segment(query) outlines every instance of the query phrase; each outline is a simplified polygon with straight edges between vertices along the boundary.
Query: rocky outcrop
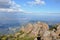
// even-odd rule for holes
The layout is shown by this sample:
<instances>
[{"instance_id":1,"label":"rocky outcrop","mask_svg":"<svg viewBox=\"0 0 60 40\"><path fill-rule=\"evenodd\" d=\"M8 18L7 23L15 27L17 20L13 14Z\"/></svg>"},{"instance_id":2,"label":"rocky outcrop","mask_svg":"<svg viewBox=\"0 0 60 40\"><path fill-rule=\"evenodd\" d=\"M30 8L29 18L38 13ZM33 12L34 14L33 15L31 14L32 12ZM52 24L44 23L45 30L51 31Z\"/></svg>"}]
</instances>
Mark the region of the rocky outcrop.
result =
<instances>
[{"instance_id":1,"label":"rocky outcrop","mask_svg":"<svg viewBox=\"0 0 60 40\"><path fill-rule=\"evenodd\" d=\"M39 36L42 38L40 39L47 40L56 40L54 39L58 40L56 39L60 37L59 34L60 36L60 24L57 28L57 30L53 29L54 30L49 30L49 28L48 24L42 22L38 22L33 24L30 23L26 25L26 26L21 29L23 31L28 35L31 37L37 37L39 35L37 34L41 34Z\"/></svg>"},{"instance_id":2,"label":"rocky outcrop","mask_svg":"<svg viewBox=\"0 0 60 40\"><path fill-rule=\"evenodd\" d=\"M41 40L60 40L60 25L56 26L58 25L54 25L52 26L53 28L54 29L50 30L48 24L42 22L38 22L33 24L32 23L28 23L27 25L21 27L19 32L18 32L13 35L9 35L5 38L5 36L4 36L0 39L4 39L2 38L6 39L15 40L15 39L18 40L37 40L37 37L40 37Z\"/></svg>"},{"instance_id":3,"label":"rocky outcrop","mask_svg":"<svg viewBox=\"0 0 60 40\"><path fill-rule=\"evenodd\" d=\"M57 28L57 29L56 33L59 34L60 34L60 24Z\"/></svg>"},{"instance_id":4,"label":"rocky outcrop","mask_svg":"<svg viewBox=\"0 0 60 40\"><path fill-rule=\"evenodd\" d=\"M24 27L23 26L21 30L25 32L25 33L29 33L29 36L37 36L39 29L40 31L41 36L43 33L43 31L49 30L49 27L46 23L38 22L33 24L30 23L28 24Z\"/></svg>"}]
</instances>

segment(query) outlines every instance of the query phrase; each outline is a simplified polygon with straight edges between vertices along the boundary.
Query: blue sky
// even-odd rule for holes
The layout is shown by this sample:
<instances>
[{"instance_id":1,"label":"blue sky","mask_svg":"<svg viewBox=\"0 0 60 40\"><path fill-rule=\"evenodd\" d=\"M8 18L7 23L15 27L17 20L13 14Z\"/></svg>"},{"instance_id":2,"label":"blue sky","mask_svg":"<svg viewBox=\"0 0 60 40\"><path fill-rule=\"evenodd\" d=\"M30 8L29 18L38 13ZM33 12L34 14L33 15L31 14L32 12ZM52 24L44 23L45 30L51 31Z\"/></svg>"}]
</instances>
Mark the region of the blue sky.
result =
<instances>
[{"instance_id":1,"label":"blue sky","mask_svg":"<svg viewBox=\"0 0 60 40\"><path fill-rule=\"evenodd\" d=\"M38 0L37 1L40 1L40 3L37 2L36 4L36 1L36 0L18 0L14 0L16 3L20 5L22 9L28 12L41 12L45 13L43 12L55 13L60 13L60 0ZM44 3L41 2L43 1ZM35 1L35 5L34 3ZM33 5L32 6L32 4L33 4Z\"/></svg>"},{"instance_id":2,"label":"blue sky","mask_svg":"<svg viewBox=\"0 0 60 40\"><path fill-rule=\"evenodd\" d=\"M49 21L49 20L53 20L53 21L55 20L56 21L56 20L59 20L60 17L60 1L59 0L0 0L0 23L2 23L3 22L4 23L4 22L10 22L10 21L14 21L15 20L17 22L19 20L20 21L21 20L21 21L23 22L23 21L26 22L26 20L31 20L32 17L32 19L35 18L36 19L36 17L40 19L40 17L43 17L42 19L45 19ZM48 18L45 18L48 17ZM24 20L22 21L22 20Z\"/></svg>"},{"instance_id":3,"label":"blue sky","mask_svg":"<svg viewBox=\"0 0 60 40\"><path fill-rule=\"evenodd\" d=\"M35 13L60 13L60 0L7 0L3 1L5 0L0 0L0 11L7 12L5 11L11 12L15 11L16 12L22 12L20 11L25 12L32 13L30 12Z\"/></svg>"}]
</instances>

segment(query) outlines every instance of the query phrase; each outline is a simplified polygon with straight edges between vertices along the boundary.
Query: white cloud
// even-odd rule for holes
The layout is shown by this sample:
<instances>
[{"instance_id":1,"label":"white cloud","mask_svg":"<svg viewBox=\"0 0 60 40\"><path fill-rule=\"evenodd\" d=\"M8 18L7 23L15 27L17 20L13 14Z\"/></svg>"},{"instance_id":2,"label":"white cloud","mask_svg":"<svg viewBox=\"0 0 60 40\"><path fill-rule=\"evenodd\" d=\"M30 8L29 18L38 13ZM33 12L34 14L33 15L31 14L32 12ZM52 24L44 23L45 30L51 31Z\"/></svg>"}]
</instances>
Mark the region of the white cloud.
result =
<instances>
[{"instance_id":1,"label":"white cloud","mask_svg":"<svg viewBox=\"0 0 60 40\"><path fill-rule=\"evenodd\" d=\"M10 0L0 0L0 8L9 8L10 4L9 3Z\"/></svg>"},{"instance_id":2,"label":"white cloud","mask_svg":"<svg viewBox=\"0 0 60 40\"><path fill-rule=\"evenodd\" d=\"M28 12L22 9L20 4L15 3L15 1L9 0L8 1L6 0L6 2L4 0L0 1L1 2L3 3L0 5L1 7L0 7L0 12L22 12L22 13L32 13L32 12ZM4 6L1 6L1 5L4 5ZM8 5L5 5L8 4ZM5 4L4 4L5 3ZM10 6L9 6L10 5ZM9 7L8 6L9 6ZM3 7L3 8L2 8Z\"/></svg>"},{"instance_id":3,"label":"white cloud","mask_svg":"<svg viewBox=\"0 0 60 40\"><path fill-rule=\"evenodd\" d=\"M5 1L5 0L2 0L2 1L0 0L0 2L3 3L0 5L1 6L0 8L0 12L23 12L23 10L21 9L21 5L17 4L14 1L10 0L8 1L7 0ZM4 7L2 5L4 5ZM4 4L5 3L5 4ZM7 4L8 4L8 5ZM10 6L9 5L10 5ZM9 6L9 7L8 7ZM3 7L3 8L2 7Z\"/></svg>"},{"instance_id":4,"label":"white cloud","mask_svg":"<svg viewBox=\"0 0 60 40\"><path fill-rule=\"evenodd\" d=\"M17 7L17 9L21 7L21 5L17 4L13 1L10 1L11 6L9 7L12 8L16 9Z\"/></svg>"},{"instance_id":5,"label":"white cloud","mask_svg":"<svg viewBox=\"0 0 60 40\"><path fill-rule=\"evenodd\" d=\"M11 8L8 9L0 8L0 12L23 12L23 10L21 9L15 10L17 9L9 9Z\"/></svg>"},{"instance_id":6,"label":"white cloud","mask_svg":"<svg viewBox=\"0 0 60 40\"><path fill-rule=\"evenodd\" d=\"M33 0L35 1L31 1L27 2L28 4L33 5L44 5L45 3L45 1L41 0Z\"/></svg>"}]
</instances>

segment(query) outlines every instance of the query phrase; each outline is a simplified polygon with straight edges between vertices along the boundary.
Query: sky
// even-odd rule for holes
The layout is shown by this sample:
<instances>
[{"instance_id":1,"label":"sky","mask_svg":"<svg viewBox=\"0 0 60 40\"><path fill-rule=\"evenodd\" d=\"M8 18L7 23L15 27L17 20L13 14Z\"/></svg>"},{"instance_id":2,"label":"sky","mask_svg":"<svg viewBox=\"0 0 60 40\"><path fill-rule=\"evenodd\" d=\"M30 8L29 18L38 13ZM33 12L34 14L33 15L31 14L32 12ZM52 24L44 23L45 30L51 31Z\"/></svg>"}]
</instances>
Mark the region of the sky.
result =
<instances>
[{"instance_id":1,"label":"sky","mask_svg":"<svg viewBox=\"0 0 60 40\"><path fill-rule=\"evenodd\" d=\"M30 12L41 12L45 13L43 12L54 13L60 13L60 0L15 0L16 3L20 5L21 5L21 7L22 9L27 11Z\"/></svg>"},{"instance_id":2,"label":"sky","mask_svg":"<svg viewBox=\"0 0 60 40\"><path fill-rule=\"evenodd\" d=\"M11 12L15 11L16 12L22 12L35 13L60 13L60 0L7 0L3 1L5 0L0 0L0 11L7 12L5 11Z\"/></svg>"},{"instance_id":3,"label":"sky","mask_svg":"<svg viewBox=\"0 0 60 40\"><path fill-rule=\"evenodd\" d=\"M38 19L36 18L40 19L40 17L45 20L45 19L49 21L50 20L54 20L52 21L57 20L59 20L60 16L60 0L0 0L0 23L5 23L3 22L7 23L5 22L9 23L7 22L13 22L13 23L18 21L19 23L19 21L24 22L26 22L26 20L31 20L31 18L34 19L32 18Z\"/></svg>"}]
</instances>

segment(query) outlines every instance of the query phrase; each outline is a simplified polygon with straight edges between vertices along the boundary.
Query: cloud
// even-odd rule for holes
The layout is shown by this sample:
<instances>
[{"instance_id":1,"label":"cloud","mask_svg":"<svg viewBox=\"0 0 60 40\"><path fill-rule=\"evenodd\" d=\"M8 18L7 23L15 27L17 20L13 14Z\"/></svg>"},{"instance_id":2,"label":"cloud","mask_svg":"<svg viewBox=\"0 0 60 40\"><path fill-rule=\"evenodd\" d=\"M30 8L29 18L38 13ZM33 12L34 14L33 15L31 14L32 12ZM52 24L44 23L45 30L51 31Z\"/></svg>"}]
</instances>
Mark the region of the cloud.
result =
<instances>
[{"instance_id":1,"label":"cloud","mask_svg":"<svg viewBox=\"0 0 60 40\"><path fill-rule=\"evenodd\" d=\"M45 1L41 0L33 0L35 1L31 1L27 2L28 4L33 5L44 5L45 3Z\"/></svg>"},{"instance_id":2,"label":"cloud","mask_svg":"<svg viewBox=\"0 0 60 40\"><path fill-rule=\"evenodd\" d=\"M21 9L11 9L13 8L9 9L11 8L8 9L0 8L0 12L23 12L23 10Z\"/></svg>"},{"instance_id":3,"label":"cloud","mask_svg":"<svg viewBox=\"0 0 60 40\"><path fill-rule=\"evenodd\" d=\"M9 13L13 12L17 12L20 13L18 12L27 13L33 13L31 12L27 12L27 11L22 9L21 7L23 7L19 4L18 4L13 0L14 1L10 0L0 0L0 12L9 12Z\"/></svg>"},{"instance_id":4,"label":"cloud","mask_svg":"<svg viewBox=\"0 0 60 40\"><path fill-rule=\"evenodd\" d=\"M18 9L22 6L18 4L17 4L13 1L10 1L11 6L9 7L11 8Z\"/></svg>"},{"instance_id":5,"label":"cloud","mask_svg":"<svg viewBox=\"0 0 60 40\"><path fill-rule=\"evenodd\" d=\"M9 1L11 0L0 0L0 8L9 8L10 6Z\"/></svg>"},{"instance_id":6,"label":"cloud","mask_svg":"<svg viewBox=\"0 0 60 40\"><path fill-rule=\"evenodd\" d=\"M21 5L15 3L14 1L10 0L0 0L0 12L23 12L22 8L21 10Z\"/></svg>"}]
</instances>

